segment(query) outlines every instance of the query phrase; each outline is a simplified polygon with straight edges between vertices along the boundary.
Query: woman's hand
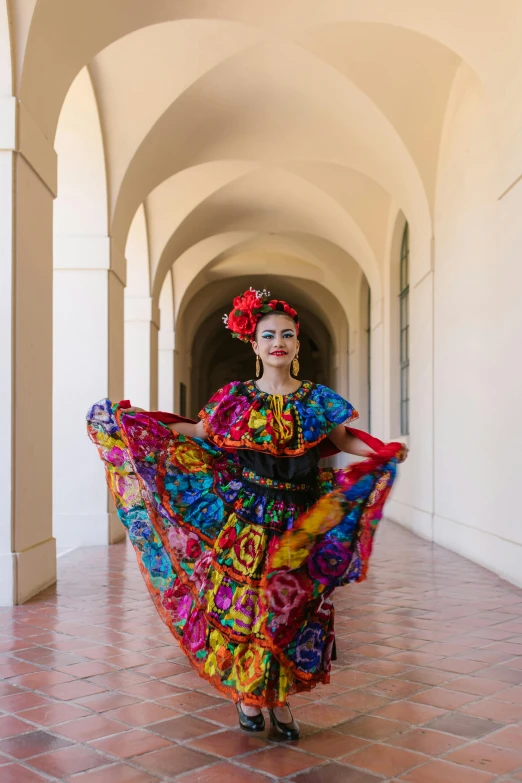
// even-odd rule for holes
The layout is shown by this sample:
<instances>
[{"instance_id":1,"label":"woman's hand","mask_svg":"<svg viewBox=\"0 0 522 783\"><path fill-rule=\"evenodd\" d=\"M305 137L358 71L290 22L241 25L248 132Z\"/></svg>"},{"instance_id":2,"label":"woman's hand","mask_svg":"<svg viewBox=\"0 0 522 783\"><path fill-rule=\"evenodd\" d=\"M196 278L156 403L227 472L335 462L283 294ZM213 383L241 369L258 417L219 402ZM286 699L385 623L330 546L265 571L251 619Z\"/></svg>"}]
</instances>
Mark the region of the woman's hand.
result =
<instances>
[{"instance_id":1,"label":"woman's hand","mask_svg":"<svg viewBox=\"0 0 522 783\"><path fill-rule=\"evenodd\" d=\"M145 412L145 410L141 408L132 406L127 408L123 408L119 409L124 413L127 414L136 413L140 413Z\"/></svg>"},{"instance_id":2,"label":"woman's hand","mask_svg":"<svg viewBox=\"0 0 522 783\"><path fill-rule=\"evenodd\" d=\"M407 458L409 453L409 450L407 446L403 444L402 447L401 451L398 456L397 461L400 463L404 462Z\"/></svg>"}]
</instances>

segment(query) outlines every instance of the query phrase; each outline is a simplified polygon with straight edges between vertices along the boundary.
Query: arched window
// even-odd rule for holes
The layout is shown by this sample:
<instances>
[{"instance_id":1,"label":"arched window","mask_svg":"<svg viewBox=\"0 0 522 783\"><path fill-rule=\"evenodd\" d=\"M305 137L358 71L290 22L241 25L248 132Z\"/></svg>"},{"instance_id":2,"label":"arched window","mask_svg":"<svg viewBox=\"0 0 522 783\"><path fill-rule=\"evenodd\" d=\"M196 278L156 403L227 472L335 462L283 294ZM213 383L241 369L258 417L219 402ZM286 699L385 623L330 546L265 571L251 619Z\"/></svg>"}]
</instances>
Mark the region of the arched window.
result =
<instances>
[{"instance_id":1,"label":"arched window","mask_svg":"<svg viewBox=\"0 0 522 783\"><path fill-rule=\"evenodd\" d=\"M409 227L407 222L403 234L401 247L400 268L400 289L399 293L400 307L400 409L401 435L409 435L409 403L410 399L409 390L409 274L409 256L410 252L409 239Z\"/></svg>"}]
</instances>

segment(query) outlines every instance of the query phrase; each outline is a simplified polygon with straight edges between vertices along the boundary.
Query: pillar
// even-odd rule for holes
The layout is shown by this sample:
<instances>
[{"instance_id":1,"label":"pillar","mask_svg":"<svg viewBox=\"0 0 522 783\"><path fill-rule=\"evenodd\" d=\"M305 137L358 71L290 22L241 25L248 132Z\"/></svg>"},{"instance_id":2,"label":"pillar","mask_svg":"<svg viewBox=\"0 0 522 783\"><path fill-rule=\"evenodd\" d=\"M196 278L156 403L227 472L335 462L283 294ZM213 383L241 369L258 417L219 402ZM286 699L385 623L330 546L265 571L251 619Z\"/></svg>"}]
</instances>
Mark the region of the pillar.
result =
<instances>
[{"instance_id":1,"label":"pillar","mask_svg":"<svg viewBox=\"0 0 522 783\"><path fill-rule=\"evenodd\" d=\"M123 322L124 258L108 237L59 236L55 238L54 271L55 310L54 315L54 444L53 467L54 532L60 551L84 545L101 545L113 543L123 537L124 531L113 508L104 479L103 467L86 434L85 415L90 405L105 396L118 401L123 398Z\"/></svg>"},{"instance_id":2,"label":"pillar","mask_svg":"<svg viewBox=\"0 0 522 783\"><path fill-rule=\"evenodd\" d=\"M0 404L2 412L2 436L0 440L0 605L20 604L56 580L56 554L52 528L52 298L53 276L52 251L52 221L53 199L56 194L56 155L50 143L22 104L12 97L2 97L0 101L0 297Z\"/></svg>"},{"instance_id":3,"label":"pillar","mask_svg":"<svg viewBox=\"0 0 522 783\"><path fill-rule=\"evenodd\" d=\"M124 395L132 404L148 410L155 410L158 406L158 336L160 319L158 306L154 304L151 297L125 296L125 362Z\"/></svg>"},{"instance_id":4,"label":"pillar","mask_svg":"<svg viewBox=\"0 0 522 783\"><path fill-rule=\"evenodd\" d=\"M169 331L160 329L158 337L158 406L159 410L170 412L174 412L175 380L174 372L175 354L175 333L171 330Z\"/></svg>"}]
</instances>

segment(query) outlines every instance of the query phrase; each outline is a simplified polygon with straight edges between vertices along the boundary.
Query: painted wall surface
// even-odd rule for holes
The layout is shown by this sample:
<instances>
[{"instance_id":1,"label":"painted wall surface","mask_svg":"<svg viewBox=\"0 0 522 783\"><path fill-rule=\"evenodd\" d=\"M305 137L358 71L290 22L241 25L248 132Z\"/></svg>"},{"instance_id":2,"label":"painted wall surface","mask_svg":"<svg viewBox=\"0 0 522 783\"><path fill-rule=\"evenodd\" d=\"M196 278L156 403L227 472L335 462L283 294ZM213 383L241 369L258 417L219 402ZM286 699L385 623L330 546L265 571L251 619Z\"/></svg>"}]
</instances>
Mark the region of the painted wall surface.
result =
<instances>
[{"instance_id":1,"label":"painted wall surface","mask_svg":"<svg viewBox=\"0 0 522 783\"><path fill-rule=\"evenodd\" d=\"M410 440L413 462L419 462L420 472L407 466L391 503L390 515L418 533L489 568L515 584L522 585L522 527L520 523L517 443L522 432L520 356L522 268L520 264L522 186L517 184L503 196L497 188L498 160L492 126L493 110L475 76L464 66L456 77L449 103L440 162L434 230L435 235L434 274L412 292L412 434ZM423 351L428 352L433 339L433 370L423 358ZM433 470L433 503L429 502L430 464ZM434 293L421 293L429 282ZM517 181L517 168L512 168L512 183ZM431 414L433 418L433 438L429 435ZM427 403L433 397L433 411Z\"/></svg>"},{"instance_id":2,"label":"painted wall surface","mask_svg":"<svg viewBox=\"0 0 522 783\"><path fill-rule=\"evenodd\" d=\"M441 165L436 229L435 352L435 494L434 540L465 555L517 583L522 585L522 528L519 515L518 464L517 442L522 429L520 398L522 378L516 357L520 354L520 335L522 331L522 311L519 293L522 289L522 268L519 262L522 234L519 216L522 205L522 189L519 185L499 201L494 176L496 159L490 127L491 115L477 82L464 69L455 83L451 118Z\"/></svg>"}]
</instances>

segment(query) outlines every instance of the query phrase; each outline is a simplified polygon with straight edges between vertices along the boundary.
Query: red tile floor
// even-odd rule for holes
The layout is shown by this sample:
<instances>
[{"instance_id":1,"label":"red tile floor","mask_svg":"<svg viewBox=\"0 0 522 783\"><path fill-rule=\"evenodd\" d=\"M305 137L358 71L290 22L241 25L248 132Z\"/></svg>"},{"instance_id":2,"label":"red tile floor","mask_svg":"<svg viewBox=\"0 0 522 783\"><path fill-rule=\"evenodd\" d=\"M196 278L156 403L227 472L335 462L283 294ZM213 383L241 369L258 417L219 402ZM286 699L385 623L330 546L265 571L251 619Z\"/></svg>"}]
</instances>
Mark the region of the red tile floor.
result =
<instances>
[{"instance_id":1,"label":"red tile floor","mask_svg":"<svg viewBox=\"0 0 522 783\"><path fill-rule=\"evenodd\" d=\"M302 725L302 738L296 743L279 743L268 734L248 735L237 729L235 709L193 673L154 611L129 545L75 550L60 559L60 583L21 607L0 610L0 783L40 783L57 780L78 783L155 783L175 780L184 783L261 783L279 779L304 783L376 783L381 780L426 783L512 783L522 782L522 591L469 562L421 540L388 522L382 524L368 582L338 591L336 600L338 657L330 685L293 699L294 713Z\"/></svg>"}]
</instances>

